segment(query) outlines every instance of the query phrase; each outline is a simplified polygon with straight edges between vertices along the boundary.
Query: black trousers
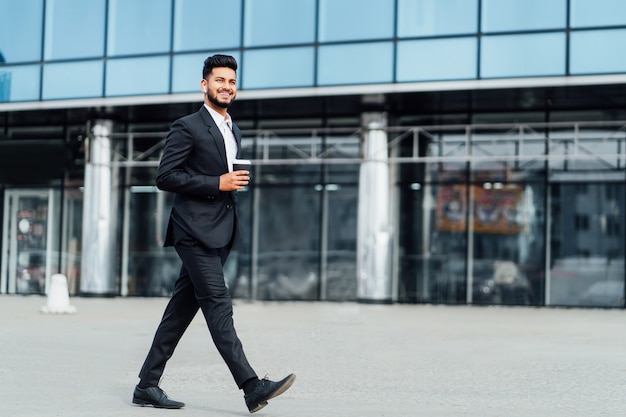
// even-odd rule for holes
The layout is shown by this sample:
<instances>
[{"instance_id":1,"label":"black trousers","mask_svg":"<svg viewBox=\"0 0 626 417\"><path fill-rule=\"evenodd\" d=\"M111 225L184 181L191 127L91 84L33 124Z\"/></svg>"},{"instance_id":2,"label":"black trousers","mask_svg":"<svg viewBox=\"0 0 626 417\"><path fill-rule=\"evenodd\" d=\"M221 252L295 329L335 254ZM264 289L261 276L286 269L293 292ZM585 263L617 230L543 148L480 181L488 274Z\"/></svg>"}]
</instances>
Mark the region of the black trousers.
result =
<instances>
[{"instance_id":1,"label":"black trousers","mask_svg":"<svg viewBox=\"0 0 626 417\"><path fill-rule=\"evenodd\" d=\"M241 390L244 382L257 376L248 361L234 327L232 303L229 291L224 282L223 267L229 252L229 248L216 249L206 248L192 238L185 238L176 244L175 248L183 264L179 277L176 281L172 296L166 308L145 361L139 374L141 381L150 385L158 385L167 361L171 358L178 343L199 309L201 309L216 347L230 370L237 385Z\"/></svg>"}]
</instances>

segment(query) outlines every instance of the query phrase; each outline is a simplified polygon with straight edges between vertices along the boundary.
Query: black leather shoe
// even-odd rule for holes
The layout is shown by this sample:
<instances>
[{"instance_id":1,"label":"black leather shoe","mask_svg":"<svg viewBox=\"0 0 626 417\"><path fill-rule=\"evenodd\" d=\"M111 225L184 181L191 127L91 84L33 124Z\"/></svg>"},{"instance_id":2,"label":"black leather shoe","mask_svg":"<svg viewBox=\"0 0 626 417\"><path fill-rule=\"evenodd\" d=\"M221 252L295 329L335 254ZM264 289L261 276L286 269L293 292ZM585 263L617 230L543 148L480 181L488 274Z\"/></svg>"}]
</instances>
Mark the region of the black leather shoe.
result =
<instances>
[{"instance_id":1,"label":"black leather shoe","mask_svg":"<svg viewBox=\"0 0 626 417\"><path fill-rule=\"evenodd\" d=\"M267 401L283 393L292 385L296 378L295 374L291 374L277 382L271 381L266 378L258 381L254 390L248 394L244 396L246 403L250 413L253 413L258 411L267 405Z\"/></svg>"},{"instance_id":2,"label":"black leather shoe","mask_svg":"<svg viewBox=\"0 0 626 417\"><path fill-rule=\"evenodd\" d=\"M133 395L133 403L141 406L150 405L156 408L177 409L184 407L184 403L176 401L170 399L162 389L157 386L154 386L143 389L136 385Z\"/></svg>"}]
</instances>

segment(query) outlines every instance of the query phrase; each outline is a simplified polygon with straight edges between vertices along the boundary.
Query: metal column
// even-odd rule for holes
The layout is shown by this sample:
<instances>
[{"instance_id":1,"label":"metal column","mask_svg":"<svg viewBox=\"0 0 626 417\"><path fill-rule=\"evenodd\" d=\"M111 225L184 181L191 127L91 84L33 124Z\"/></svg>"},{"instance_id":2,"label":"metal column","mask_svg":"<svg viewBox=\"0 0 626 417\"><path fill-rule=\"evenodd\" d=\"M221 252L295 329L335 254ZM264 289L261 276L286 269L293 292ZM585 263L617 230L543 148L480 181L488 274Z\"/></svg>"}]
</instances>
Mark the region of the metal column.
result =
<instances>
[{"instance_id":1,"label":"metal column","mask_svg":"<svg viewBox=\"0 0 626 417\"><path fill-rule=\"evenodd\" d=\"M84 188L82 252L80 291L82 295L113 295L117 293L116 285L115 232L118 219L117 176L111 164L114 155L111 136L113 123L107 120L97 120L87 143L87 149Z\"/></svg>"},{"instance_id":2,"label":"metal column","mask_svg":"<svg viewBox=\"0 0 626 417\"><path fill-rule=\"evenodd\" d=\"M364 128L363 141L363 161L360 168L358 205L357 258L357 296L360 302L372 302L383 303L392 302L392 268L393 226L391 216L392 211L389 156L386 130L387 124L387 118L385 113L376 112L372 113L364 113L362 117L362 124Z\"/></svg>"}]
</instances>

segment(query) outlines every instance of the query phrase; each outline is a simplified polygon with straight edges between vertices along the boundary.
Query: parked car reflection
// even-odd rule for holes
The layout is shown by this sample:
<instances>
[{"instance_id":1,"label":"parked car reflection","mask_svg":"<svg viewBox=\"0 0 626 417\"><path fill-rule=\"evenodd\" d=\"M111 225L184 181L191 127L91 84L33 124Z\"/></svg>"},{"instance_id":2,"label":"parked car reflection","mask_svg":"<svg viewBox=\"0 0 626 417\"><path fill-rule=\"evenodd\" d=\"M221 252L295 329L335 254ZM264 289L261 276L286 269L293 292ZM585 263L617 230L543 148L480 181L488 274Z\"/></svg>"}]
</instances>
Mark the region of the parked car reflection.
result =
<instances>
[{"instance_id":1,"label":"parked car reflection","mask_svg":"<svg viewBox=\"0 0 626 417\"><path fill-rule=\"evenodd\" d=\"M530 305L533 301L533 296L531 287L526 275L516 263L510 261L477 259L472 263L472 301L476 304ZM451 259L444 263L441 273L436 278L430 287L431 301L436 302L455 302L464 303L466 299L467 284L466 273L466 262L462 259Z\"/></svg>"}]
</instances>

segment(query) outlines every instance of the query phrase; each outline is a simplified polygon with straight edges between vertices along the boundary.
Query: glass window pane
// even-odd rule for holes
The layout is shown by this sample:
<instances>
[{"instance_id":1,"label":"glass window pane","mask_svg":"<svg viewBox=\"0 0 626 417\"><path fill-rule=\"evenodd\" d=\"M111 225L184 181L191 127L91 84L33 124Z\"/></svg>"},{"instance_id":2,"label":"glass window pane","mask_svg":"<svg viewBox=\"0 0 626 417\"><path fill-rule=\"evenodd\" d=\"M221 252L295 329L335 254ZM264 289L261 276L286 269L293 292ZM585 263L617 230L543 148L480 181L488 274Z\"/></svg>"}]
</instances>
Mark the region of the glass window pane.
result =
<instances>
[{"instance_id":1,"label":"glass window pane","mask_svg":"<svg viewBox=\"0 0 626 417\"><path fill-rule=\"evenodd\" d=\"M321 42L345 40L388 38L393 37L394 23L394 0L320 0L319 27L319 38ZM368 24L346 24L346 16L350 16L351 21L364 23Z\"/></svg>"},{"instance_id":2,"label":"glass window pane","mask_svg":"<svg viewBox=\"0 0 626 417\"><path fill-rule=\"evenodd\" d=\"M259 46L304 43L312 43L315 39L315 0L265 0L261 1L255 0L245 0L245 29L244 40L245 46Z\"/></svg>"},{"instance_id":3,"label":"glass window pane","mask_svg":"<svg viewBox=\"0 0 626 417\"><path fill-rule=\"evenodd\" d=\"M473 247L474 260L472 265L473 289L473 304L538 305L543 301L544 275L544 219L540 214L545 204L543 184L518 184L487 181L485 183L471 186L471 200L474 208L472 217ZM502 177L497 173L493 176L502 182Z\"/></svg>"},{"instance_id":4,"label":"glass window pane","mask_svg":"<svg viewBox=\"0 0 626 417\"><path fill-rule=\"evenodd\" d=\"M565 33L549 33L547 34L514 35L506 36L486 36L482 38L481 67L481 76L486 78L495 77L503 77L561 75L565 73Z\"/></svg>"},{"instance_id":5,"label":"glass window pane","mask_svg":"<svg viewBox=\"0 0 626 417\"><path fill-rule=\"evenodd\" d=\"M318 73L318 85L327 85L391 82L393 75L393 44L380 42L376 43L321 46L319 50Z\"/></svg>"},{"instance_id":6,"label":"glass window pane","mask_svg":"<svg viewBox=\"0 0 626 417\"><path fill-rule=\"evenodd\" d=\"M411 41L399 41L397 49L397 81L401 82L408 81L419 81L464 79L477 78L477 41L475 37L469 38L458 38Z\"/></svg>"},{"instance_id":7,"label":"glass window pane","mask_svg":"<svg viewBox=\"0 0 626 417\"><path fill-rule=\"evenodd\" d=\"M103 64L101 60L95 61L82 61L70 63L47 64L44 66L43 79L43 99L58 99L92 97L98 97L102 95L103 73Z\"/></svg>"},{"instance_id":8,"label":"glass window pane","mask_svg":"<svg viewBox=\"0 0 626 417\"><path fill-rule=\"evenodd\" d=\"M567 183L569 184L552 184L551 189L551 208L552 212L551 245L550 296L549 303L553 305L611 307L624 307L624 245L626 235L624 225L625 200L626 192L624 185L619 183L589 184Z\"/></svg>"},{"instance_id":9,"label":"glass window pane","mask_svg":"<svg viewBox=\"0 0 626 417\"><path fill-rule=\"evenodd\" d=\"M466 33L473 33L477 31L478 14L478 0L398 0L398 37L405 37L427 36Z\"/></svg>"},{"instance_id":10,"label":"glass window pane","mask_svg":"<svg viewBox=\"0 0 626 417\"><path fill-rule=\"evenodd\" d=\"M42 48L43 6L43 0L0 0L0 63L13 63L29 61L40 61Z\"/></svg>"},{"instance_id":11,"label":"glass window pane","mask_svg":"<svg viewBox=\"0 0 626 417\"><path fill-rule=\"evenodd\" d=\"M312 86L314 81L314 50L311 46L301 48L284 48L269 50L252 50L244 53L244 60L245 64L242 74L242 87L247 89L262 88L293 87ZM289 62L289 69L285 72L285 62Z\"/></svg>"},{"instance_id":12,"label":"glass window pane","mask_svg":"<svg viewBox=\"0 0 626 417\"><path fill-rule=\"evenodd\" d=\"M529 30L543 29L564 28L566 24L566 0L482 0L482 30L486 32Z\"/></svg>"},{"instance_id":13,"label":"glass window pane","mask_svg":"<svg viewBox=\"0 0 626 417\"><path fill-rule=\"evenodd\" d=\"M570 20L571 27L580 27L618 25L626 25L626 2L623 0L570 0L571 5Z\"/></svg>"},{"instance_id":14,"label":"glass window pane","mask_svg":"<svg viewBox=\"0 0 626 417\"><path fill-rule=\"evenodd\" d=\"M172 91L174 93L200 92L200 82L202 79L202 72L204 60L208 57L217 53L231 55L240 63L240 55L239 51L219 51L215 52L210 52L195 54L174 55L173 62ZM241 66L238 69L239 78L241 78Z\"/></svg>"},{"instance_id":15,"label":"glass window pane","mask_svg":"<svg viewBox=\"0 0 626 417\"><path fill-rule=\"evenodd\" d=\"M570 70L571 74L609 73L626 72L626 54L616 51L623 51L626 40L626 29L619 29L617 30L587 31L580 31L572 32L570 36L570 47L571 55Z\"/></svg>"},{"instance_id":16,"label":"glass window pane","mask_svg":"<svg viewBox=\"0 0 626 417\"><path fill-rule=\"evenodd\" d=\"M176 0L175 4L174 23L174 51L186 51L228 48L235 48L240 46L241 30L241 0L228 0L227 12L219 13L219 18L212 18L215 4L202 0ZM205 16L204 23L198 17Z\"/></svg>"},{"instance_id":17,"label":"glass window pane","mask_svg":"<svg viewBox=\"0 0 626 417\"><path fill-rule=\"evenodd\" d=\"M0 66L0 102L5 101L30 101L39 99L40 75L40 65L23 65L21 66Z\"/></svg>"},{"instance_id":18,"label":"glass window pane","mask_svg":"<svg viewBox=\"0 0 626 417\"><path fill-rule=\"evenodd\" d=\"M320 242L320 193L311 185L271 186L259 189L260 206L265 209L258 213L259 230L257 291L259 300L313 300L318 299Z\"/></svg>"},{"instance_id":19,"label":"glass window pane","mask_svg":"<svg viewBox=\"0 0 626 417\"><path fill-rule=\"evenodd\" d=\"M45 60L103 56L104 52L104 42L105 0L84 1L66 0L48 0L46 6Z\"/></svg>"},{"instance_id":20,"label":"glass window pane","mask_svg":"<svg viewBox=\"0 0 626 417\"><path fill-rule=\"evenodd\" d=\"M106 87L105 92L106 96L134 95L143 94L152 94L167 93L169 89L169 58L165 56L163 57L135 58L129 59L116 59L108 60L106 70Z\"/></svg>"},{"instance_id":21,"label":"glass window pane","mask_svg":"<svg viewBox=\"0 0 626 417\"><path fill-rule=\"evenodd\" d=\"M328 184L325 187L328 204L328 223L327 230L328 234L327 253L321 255L326 256L327 299L334 301L351 301L357 299L357 258L356 254L357 242L357 227L356 223L358 203L358 186L354 185ZM358 183L358 174L355 174L354 182Z\"/></svg>"},{"instance_id":22,"label":"glass window pane","mask_svg":"<svg viewBox=\"0 0 626 417\"><path fill-rule=\"evenodd\" d=\"M159 52L168 52L170 48L171 18L171 0L110 0L109 3L107 52L108 56L131 54L145 54Z\"/></svg>"}]
</instances>

